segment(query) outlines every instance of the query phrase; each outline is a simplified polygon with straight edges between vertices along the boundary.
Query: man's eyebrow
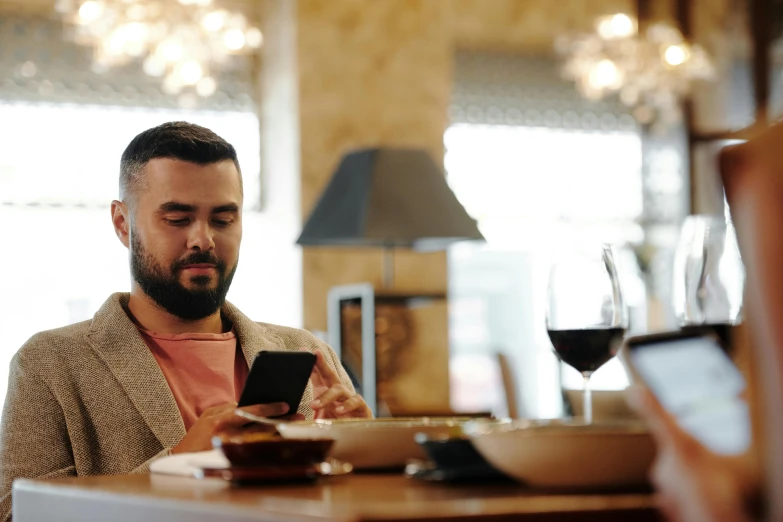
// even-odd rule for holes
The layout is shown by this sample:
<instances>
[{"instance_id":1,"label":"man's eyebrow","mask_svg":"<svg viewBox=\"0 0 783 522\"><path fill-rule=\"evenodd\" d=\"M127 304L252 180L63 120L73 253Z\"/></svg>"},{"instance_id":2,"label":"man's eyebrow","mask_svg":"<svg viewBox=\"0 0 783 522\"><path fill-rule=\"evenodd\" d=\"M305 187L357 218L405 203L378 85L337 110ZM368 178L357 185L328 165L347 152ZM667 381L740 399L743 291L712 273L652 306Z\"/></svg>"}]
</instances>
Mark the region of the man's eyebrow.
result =
<instances>
[{"instance_id":1,"label":"man's eyebrow","mask_svg":"<svg viewBox=\"0 0 783 522\"><path fill-rule=\"evenodd\" d=\"M238 213L239 209L238 205L233 203L222 205L215 207L213 207L212 212L213 214L220 213Z\"/></svg>"},{"instance_id":2,"label":"man's eyebrow","mask_svg":"<svg viewBox=\"0 0 783 522\"><path fill-rule=\"evenodd\" d=\"M196 206L177 202L173 201L169 201L160 205L159 211L164 212L194 212L197 208Z\"/></svg>"}]
</instances>

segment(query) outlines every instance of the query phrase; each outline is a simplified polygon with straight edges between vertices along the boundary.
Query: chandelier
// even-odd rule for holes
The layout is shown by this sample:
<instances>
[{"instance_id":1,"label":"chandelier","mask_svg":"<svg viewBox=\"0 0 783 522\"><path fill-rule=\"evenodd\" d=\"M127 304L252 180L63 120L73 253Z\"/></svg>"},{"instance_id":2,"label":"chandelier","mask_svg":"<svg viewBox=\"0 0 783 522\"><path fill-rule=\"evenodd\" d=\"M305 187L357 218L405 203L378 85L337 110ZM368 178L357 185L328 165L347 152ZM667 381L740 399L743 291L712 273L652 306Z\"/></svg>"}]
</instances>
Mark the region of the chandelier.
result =
<instances>
[{"instance_id":1,"label":"chandelier","mask_svg":"<svg viewBox=\"0 0 783 522\"><path fill-rule=\"evenodd\" d=\"M632 114L640 123L666 127L682 120L681 101L690 95L695 80L712 80L715 75L714 67L707 53L701 46L688 43L677 28L665 23L653 23L641 34L636 20L624 13L597 18L594 32L588 34L566 35L556 39L555 49L565 60L562 70L564 78L575 81L578 91L587 98L595 100L616 94L622 103L632 109Z\"/></svg>"},{"instance_id":2,"label":"chandelier","mask_svg":"<svg viewBox=\"0 0 783 522\"><path fill-rule=\"evenodd\" d=\"M57 0L56 9L72 29L75 42L93 47L94 67L98 72L139 60L146 75L162 78L162 88L167 94L195 93L203 97L211 96L218 86L213 71L226 64L233 56L250 52L260 47L263 40L261 30L250 25L243 14L216 7L211 0Z\"/></svg>"}]
</instances>

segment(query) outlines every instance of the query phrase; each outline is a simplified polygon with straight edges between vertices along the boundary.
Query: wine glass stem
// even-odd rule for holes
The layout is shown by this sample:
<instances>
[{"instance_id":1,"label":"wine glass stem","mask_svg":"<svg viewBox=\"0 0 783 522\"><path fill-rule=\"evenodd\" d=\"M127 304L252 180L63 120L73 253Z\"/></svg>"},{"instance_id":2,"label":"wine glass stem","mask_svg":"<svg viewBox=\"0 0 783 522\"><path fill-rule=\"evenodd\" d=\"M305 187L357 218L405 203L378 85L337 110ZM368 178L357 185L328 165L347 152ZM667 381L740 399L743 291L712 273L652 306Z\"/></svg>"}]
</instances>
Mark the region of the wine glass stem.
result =
<instances>
[{"instance_id":1,"label":"wine glass stem","mask_svg":"<svg viewBox=\"0 0 783 522\"><path fill-rule=\"evenodd\" d=\"M592 424L592 397L590 385L590 379L592 372L583 372L584 385L583 394L583 408L584 422L587 424Z\"/></svg>"}]
</instances>

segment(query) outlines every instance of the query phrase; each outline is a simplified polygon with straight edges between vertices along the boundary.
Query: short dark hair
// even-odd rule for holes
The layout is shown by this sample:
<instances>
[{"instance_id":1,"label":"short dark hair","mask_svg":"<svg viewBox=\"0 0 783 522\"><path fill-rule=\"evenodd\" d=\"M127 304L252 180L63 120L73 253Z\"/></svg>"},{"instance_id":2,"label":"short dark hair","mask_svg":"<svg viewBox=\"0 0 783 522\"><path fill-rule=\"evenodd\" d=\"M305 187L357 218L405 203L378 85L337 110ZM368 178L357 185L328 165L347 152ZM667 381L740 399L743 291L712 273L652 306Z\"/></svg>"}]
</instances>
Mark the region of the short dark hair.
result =
<instances>
[{"instance_id":1,"label":"short dark hair","mask_svg":"<svg viewBox=\"0 0 783 522\"><path fill-rule=\"evenodd\" d=\"M119 194L122 200L132 200L143 182L143 169L150 160L157 158L172 158L204 165L227 160L232 160L240 174L240 189L242 189L241 172L236 152L233 146L208 128L186 122L179 121L165 123L142 132L133 139L122 154L120 169Z\"/></svg>"}]
</instances>

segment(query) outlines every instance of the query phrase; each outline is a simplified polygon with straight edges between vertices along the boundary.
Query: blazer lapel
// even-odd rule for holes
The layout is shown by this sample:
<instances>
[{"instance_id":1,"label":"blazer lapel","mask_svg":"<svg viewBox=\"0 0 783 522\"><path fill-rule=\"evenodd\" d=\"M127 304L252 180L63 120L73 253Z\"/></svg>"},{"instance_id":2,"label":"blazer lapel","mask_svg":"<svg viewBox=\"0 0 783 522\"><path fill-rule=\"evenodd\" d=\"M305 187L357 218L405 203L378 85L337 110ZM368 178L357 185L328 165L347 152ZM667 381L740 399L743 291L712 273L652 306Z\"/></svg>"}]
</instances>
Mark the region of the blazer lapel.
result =
<instances>
[{"instance_id":1,"label":"blazer lapel","mask_svg":"<svg viewBox=\"0 0 783 522\"><path fill-rule=\"evenodd\" d=\"M87 337L94 350L105 363L122 387L151 430L165 448L173 447L185 436L186 432L178 407L166 380L155 359L133 323L127 315L124 309L129 300L129 294L116 293L109 298L95 315Z\"/></svg>"},{"instance_id":2,"label":"blazer lapel","mask_svg":"<svg viewBox=\"0 0 783 522\"><path fill-rule=\"evenodd\" d=\"M272 333L265 327L251 320L230 303L226 302L221 310L225 316L232 324L244 355L249 365L251 365L256 356L260 351L269 350L287 350L286 346L280 338Z\"/></svg>"}]
</instances>

